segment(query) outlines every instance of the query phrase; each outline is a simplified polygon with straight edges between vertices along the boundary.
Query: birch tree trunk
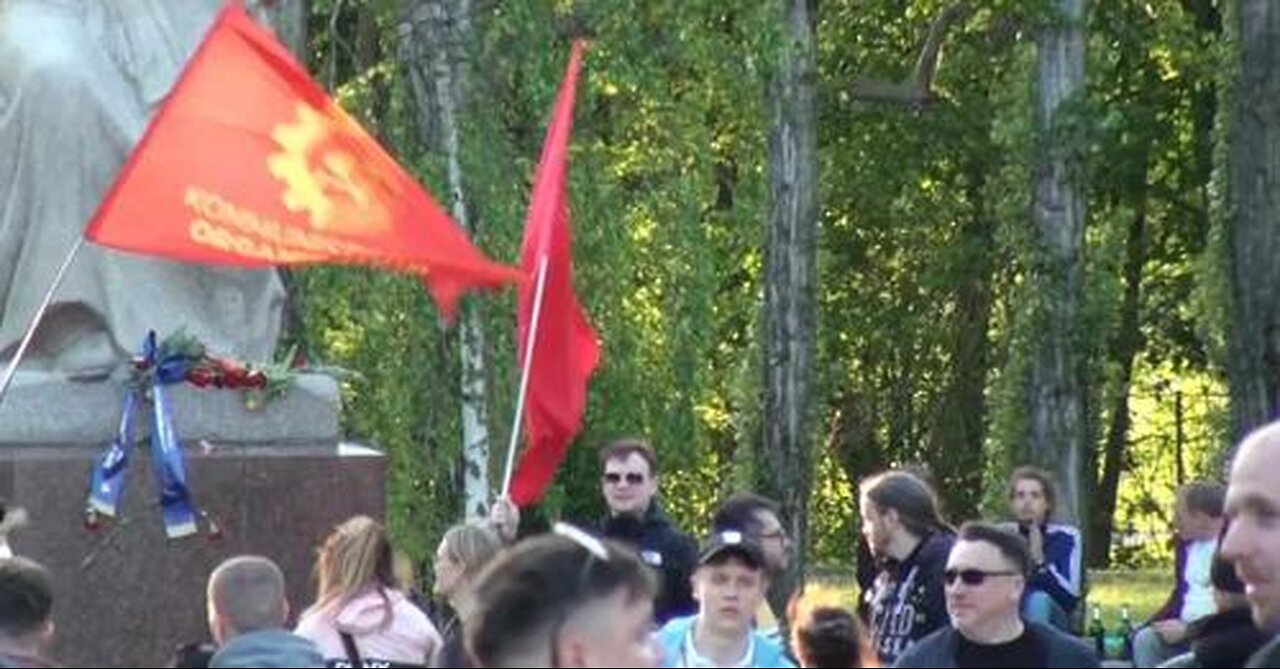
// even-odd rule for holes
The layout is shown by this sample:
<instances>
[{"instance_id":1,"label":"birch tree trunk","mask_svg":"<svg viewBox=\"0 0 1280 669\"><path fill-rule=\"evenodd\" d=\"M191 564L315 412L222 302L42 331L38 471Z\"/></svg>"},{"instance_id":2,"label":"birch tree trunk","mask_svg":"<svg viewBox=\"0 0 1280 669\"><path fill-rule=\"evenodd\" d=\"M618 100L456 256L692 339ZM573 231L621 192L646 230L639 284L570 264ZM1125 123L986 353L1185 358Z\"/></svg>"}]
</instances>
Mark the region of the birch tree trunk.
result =
<instances>
[{"instance_id":1,"label":"birch tree trunk","mask_svg":"<svg viewBox=\"0 0 1280 669\"><path fill-rule=\"evenodd\" d=\"M407 25L401 28L401 42L426 142L445 156L447 177L447 202L454 219L473 236L478 224L471 210L461 158L462 120L467 104L467 85L470 67L469 48L471 41L471 0L409 0L405 6ZM461 364L462 472L465 516L469 519L486 518L490 484L489 479L490 437L488 427L488 399L485 336L478 309L474 303L464 300L458 322Z\"/></svg>"},{"instance_id":2,"label":"birch tree trunk","mask_svg":"<svg viewBox=\"0 0 1280 669\"><path fill-rule=\"evenodd\" d=\"M1083 95L1085 62L1084 26L1086 0L1054 0L1058 14L1041 29L1037 42L1038 62L1036 120L1040 151L1036 165L1033 214L1037 245L1033 270L1038 289L1030 385L1030 460L1056 474L1061 491L1058 513L1063 520L1078 524L1081 518L1083 461L1085 442L1082 373L1079 336L1083 280L1083 255L1086 203L1081 187L1081 149L1071 127L1072 117L1064 104Z\"/></svg>"},{"instance_id":3,"label":"birch tree trunk","mask_svg":"<svg viewBox=\"0 0 1280 669\"><path fill-rule=\"evenodd\" d=\"M1231 95L1231 118L1229 134L1229 177L1230 211L1227 226L1230 312L1228 373L1234 426L1237 438L1280 415L1280 261L1280 135L1280 69L1280 6L1272 0L1239 0L1236 27L1240 52L1240 70Z\"/></svg>"},{"instance_id":4,"label":"birch tree trunk","mask_svg":"<svg viewBox=\"0 0 1280 669\"><path fill-rule=\"evenodd\" d=\"M798 547L788 582L802 571L808 532L807 508L812 476L811 399L813 395L813 366L815 347L816 242L818 218L818 183L816 67L816 3L812 0L783 0L785 26L777 71L769 92L773 118L770 140L770 181L771 199L765 281L765 416L760 458L762 492L779 501L792 539Z\"/></svg>"}]
</instances>

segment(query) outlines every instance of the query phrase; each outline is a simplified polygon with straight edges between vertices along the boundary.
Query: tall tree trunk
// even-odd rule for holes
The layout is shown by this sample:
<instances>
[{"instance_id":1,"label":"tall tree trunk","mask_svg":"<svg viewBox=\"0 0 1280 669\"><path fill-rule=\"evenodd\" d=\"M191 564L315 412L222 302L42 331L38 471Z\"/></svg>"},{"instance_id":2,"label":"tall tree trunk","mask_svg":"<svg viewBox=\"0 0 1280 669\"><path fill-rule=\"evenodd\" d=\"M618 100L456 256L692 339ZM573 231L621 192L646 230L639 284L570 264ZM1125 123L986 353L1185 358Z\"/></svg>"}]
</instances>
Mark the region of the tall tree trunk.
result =
<instances>
[{"instance_id":1,"label":"tall tree trunk","mask_svg":"<svg viewBox=\"0 0 1280 669\"><path fill-rule=\"evenodd\" d=\"M1142 182L1131 185L1135 209L1127 231L1125 264L1123 270L1124 292L1121 306L1119 326L1110 344L1111 363L1119 370L1118 388L1103 449L1103 459L1100 480L1096 486L1090 515L1088 563L1091 567L1104 568L1108 566L1120 477L1126 465L1131 424L1130 397L1134 364L1143 344L1141 329L1141 286L1148 248L1147 148L1144 144L1142 162Z\"/></svg>"},{"instance_id":2,"label":"tall tree trunk","mask_svg":"<svg viewBox=\"0 0 1280 669\"><path fill-rule=\"evenodd\" d=\"M1033 270L1038 292L1036 326L1031 363L1029 459L1055 473L1061 487L1060 516L1069 522L1080 522L1084 437L1082 366L1078 338L1083 279L1083 254L1086 202L1080 187L1081 149L1070 128L1075 124L1063 104L1083 94L1085 61L1085 0L1054 0L1058 16L1048 20L1038 36L1038 81L1036 120L1040 149L1036 168L1033 213L1037 242Z\"/></svg>"},{"instance_id":3,"label":"tall tree trunk","mask_svg":"<svg viewBox=\"0 0 1280 669\"><path fill-rule=\"evenodd\" d=\"M473 236L478 225L471 211L461 161L463 112L466 108L471 36L471 0L410 0L407 4L408 29L401 34L403 47L409 54L407 60L425 139L444 154L446 161L448 203L454 219ZM485 335L477 305L467 300L462 306L459 323L462 436L462 472L465 516L470 519L486 517L490 491L489 472L490 445Z\"/></svg>"},{"instance_id":4,"label":"tall tree trunk","mask_svg":"<svg viewBox=\"0 0 1280 669\"><path fill-rule=\"evenodd\" d=\"M1237 437L1277 417L1280 406L1280 261L1280 155L1280 72L1275 64L1280 61L1280 6L1272 0L1238 0L1238 30L1241 61L1239 75L1232 92L1229 161L1230 214L1227 225L1230 314L1228 371L1233 422Z\"/></svg>"},{"instance_id":5,"label":"tall tree trunk","mask_svg":"<svg viewBox=\"0 0 1280 669\"><path fill-rule=\"evenodd\" d=\"M973 158L966 169L968 199L972 206L960 233L967 254L959 262L961 269L955 289L955 318L950 344L950 377L930 425L930 447L935 474L940 482L948 513L957 518L976 517L981 496L987 404L986 383L991 364L991 346L988 334L993 303L992 278L995 256L991 250L995 247L995 220L986 207L986 165Z\"/></svg>"},{"instance_id":6,"label":"tall tree trunk","mask_svg":"<svg viewBox=\"0 0 1280 669\"><path fill-rule=\"evenodd\" d=\"M770 138L770 178L771 200L765 282L765 407L763 451L758 459L767 474L761 476L762 492L780 501L793 540L802 548L808 544L808 505L812 474L812 451L811 406L815 344L816 243L818 216L818 175L816 78L816 2L812 0L783 0L785 26L776 74L769 91L773 117ZM804 568L804 550L799 550L787 580L792 584ZM774 596L775 610L780 610L778 599L785 594Z\"/></svg>"}]
</instances>

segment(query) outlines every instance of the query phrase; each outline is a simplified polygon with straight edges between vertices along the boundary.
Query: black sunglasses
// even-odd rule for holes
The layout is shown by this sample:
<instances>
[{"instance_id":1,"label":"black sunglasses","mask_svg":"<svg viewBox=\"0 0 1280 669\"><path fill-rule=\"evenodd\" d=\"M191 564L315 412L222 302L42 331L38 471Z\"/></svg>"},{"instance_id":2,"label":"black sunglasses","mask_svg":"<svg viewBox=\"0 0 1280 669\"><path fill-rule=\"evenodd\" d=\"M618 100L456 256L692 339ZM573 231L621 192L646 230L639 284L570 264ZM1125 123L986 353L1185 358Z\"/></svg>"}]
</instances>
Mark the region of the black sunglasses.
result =
<instances>
[{"instance_id":1,"label":"black sunglasses","mask_svg":"<svg viewBox=\"0 0 1280 669\"><path fill-rule=\"evenodd\" d=\"M645 482L645 475L638 473L632 472L625 474L625 481L631 485L639 485ZM603 475L603 479L610 485L617 485L623 480L624 475L614 472L608 472Z\"/></svg>"},{"instance_id":2,"label":"black sunglasses","mask_svg":"<svg viewBox=\"0 0 1280 669\"><path fill-rule=\"evenodd\" d=\"M986 571L978 569L947 569L944 573L944 578L945 584L949 586L954 584L958 579L966 585L973 586L979 586L983 584L988 577L1009 576L1021 575L1017 571Z\"/></svg>"}]
</instances>

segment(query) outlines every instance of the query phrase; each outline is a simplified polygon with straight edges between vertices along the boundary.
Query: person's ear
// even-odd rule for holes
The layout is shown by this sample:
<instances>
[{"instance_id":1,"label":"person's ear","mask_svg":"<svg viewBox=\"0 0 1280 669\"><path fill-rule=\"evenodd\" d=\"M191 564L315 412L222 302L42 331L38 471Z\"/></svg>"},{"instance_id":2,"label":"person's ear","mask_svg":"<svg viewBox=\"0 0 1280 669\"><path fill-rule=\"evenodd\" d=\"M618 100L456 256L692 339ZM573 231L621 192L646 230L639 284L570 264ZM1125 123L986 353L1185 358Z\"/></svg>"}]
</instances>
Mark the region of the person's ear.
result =
<instances>
[{"instance_id":1,"label":"person's ear","mask_svg":"<svg viewBox=\"0 0 1280 669\"><path fill-rule=\"evenodd\" d=\"M554 666L572 668L589 666L586 661L587 650L584 644L571 632L566 630L553 639L557 653L556 656L560 663Z\"/></svg>"},{"instance_id":2,"label":"person's ear","mask_svg":"<svg viewBox=\"0 0 1280 669\"><path fill-rule=\"evenodd\" d=\"M42 645L48 646L52 641L57 628L51 617L45 621L41 626L39 637Z\"/></svg>"}]
</instances>

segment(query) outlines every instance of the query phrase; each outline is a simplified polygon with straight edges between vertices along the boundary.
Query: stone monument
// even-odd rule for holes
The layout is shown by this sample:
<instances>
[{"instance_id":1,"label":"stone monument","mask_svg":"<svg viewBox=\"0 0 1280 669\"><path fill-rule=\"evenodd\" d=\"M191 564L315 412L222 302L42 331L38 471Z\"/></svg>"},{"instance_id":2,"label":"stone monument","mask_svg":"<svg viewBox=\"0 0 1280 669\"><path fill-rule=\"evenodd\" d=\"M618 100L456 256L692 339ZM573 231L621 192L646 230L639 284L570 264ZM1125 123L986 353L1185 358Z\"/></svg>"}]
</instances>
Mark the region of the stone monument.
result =
<instances>
[{"instance_id":1,"label":"stone monument","mask_svg":"<svg viewBox=\"0 0 1280 669\"><path fill-rule=\"evenodd\" d=\"M285 568L295 610L308 604L313 549L334 524L356 513L383 515L385 459L369 449L339 443L337 384L327 377L305 376L285 398L257 412L246 410L238 392L176 387L172 393L174 421L184 443L193 500L218 525L219 540L165 541L143 445L132 469L120 519L93 533L84 528L86 488L93 463L118 430L131 358L149 329L164 335L184 328L219 355L255 362L270 361L278 340L285 294L277 273L189 265L88 246L80 251L44 318L12 388L0 403L0 498L29 510L31 522L8 539L15 551L46 563L58 578L55 657L69 666L159 666L176 643L206 639L203 587L210 568L233 553L254 552L270 556ZM63 260L219 10L224 0L0 0L0 197L0 362L7 364Z\"/></svg>"}]
</instances>

